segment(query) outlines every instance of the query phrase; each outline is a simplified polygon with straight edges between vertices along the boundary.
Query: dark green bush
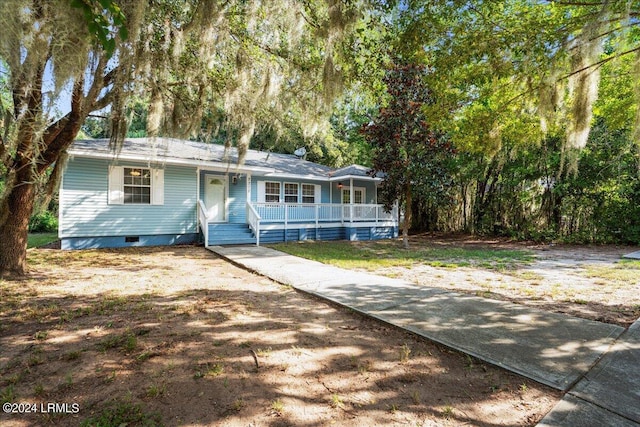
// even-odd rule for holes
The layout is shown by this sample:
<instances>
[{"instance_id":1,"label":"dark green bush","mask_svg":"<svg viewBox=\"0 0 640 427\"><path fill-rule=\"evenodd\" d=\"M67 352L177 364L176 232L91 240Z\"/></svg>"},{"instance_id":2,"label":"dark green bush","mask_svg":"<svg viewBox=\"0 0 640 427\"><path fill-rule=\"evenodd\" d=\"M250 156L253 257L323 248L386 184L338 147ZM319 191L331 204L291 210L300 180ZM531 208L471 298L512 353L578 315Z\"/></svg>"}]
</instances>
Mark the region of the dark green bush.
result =
<instances>
[{"instance_id":1,"label":"dark green bush","mask_svg":"<svg viewBox=\"0 0 640 427\"><path fill-rule=\"evenodd\" d=\"M44 211L44 212L33 215L30 220L29 225L29 231L34 233L53 232L57 231L58 227L58 218L53 212L49 211Z\"/></svg>"}]
</instances>

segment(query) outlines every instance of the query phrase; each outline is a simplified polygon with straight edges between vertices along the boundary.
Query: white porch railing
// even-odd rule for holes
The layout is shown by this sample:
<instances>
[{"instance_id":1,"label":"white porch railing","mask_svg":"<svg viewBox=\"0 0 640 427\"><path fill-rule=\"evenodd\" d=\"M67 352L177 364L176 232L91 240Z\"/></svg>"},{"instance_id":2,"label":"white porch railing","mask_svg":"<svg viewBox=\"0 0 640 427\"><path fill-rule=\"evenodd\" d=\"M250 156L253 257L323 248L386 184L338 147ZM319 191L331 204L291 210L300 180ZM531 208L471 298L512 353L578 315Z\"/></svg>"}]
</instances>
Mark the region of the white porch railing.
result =
<instances>
[{"instance_id":1,"label":"white porch railing","mask_svg":"<svg viewBox=\"0 0 640 427\"><path fill-rule=\"evenodd\" d=\"M203 233L204 237L205 247L209 244L208 235L208 219L205 206L203 201L199 199L198 204L198 221L200 228Z\"/></svg>"},{"instance_id":2,"label":"white porch railing","mask_svg":"<svg viewBox=\"0 0 640 427\"><path fill-rule=\"evenodd\" d=\"M246 205L246 216L247 222L256 237L256 246L260 246L260 226L261 218L257 211L251 203L247 202Z\"/></svg>"},{"instance_id":3,"label":"white porch railing","mask_svg":"<svg viewBox=\"0 0 640 427\"><path fill-rule=\"evenodd\" d=\"M320 222L383 222L397 222L397 207L394 207L391 212L384 212L384 205L376 204L303 204L281 203L247 203L255 209L256 215L260 218L262 222L271 222L276 223L315 222L316 224Z\"/></svg>"}]
</instances>

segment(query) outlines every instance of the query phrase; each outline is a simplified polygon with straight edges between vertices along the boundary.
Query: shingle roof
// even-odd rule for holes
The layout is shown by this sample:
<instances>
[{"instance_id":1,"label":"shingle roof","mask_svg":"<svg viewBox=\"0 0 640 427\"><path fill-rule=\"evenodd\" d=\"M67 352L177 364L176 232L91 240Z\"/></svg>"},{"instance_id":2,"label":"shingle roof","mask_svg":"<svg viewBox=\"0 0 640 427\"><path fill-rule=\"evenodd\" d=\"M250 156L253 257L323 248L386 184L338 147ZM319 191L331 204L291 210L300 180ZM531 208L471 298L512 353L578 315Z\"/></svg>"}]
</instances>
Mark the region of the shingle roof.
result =
<instances>
[{"instance_id":1,"label":"shingle roof","mask_svg":"<svg viewBox=\"0 0 640 427\"><path fill-rule=\"evenodd\" d=\"M349 166L334 170L330 175L334 177L349 176L370 176L369 174L370 168L363 166L354 164Z\"/></svg>"},{"instance_id":2,"label":"shingle roof","mask_svg":"<svg viewBox=\"0 0 640 427\"><path fill-rule=\"evenodd\" d=\"M197 163L225 164L233 167L237 166L238 155L236 147L230 148L225 154L225 147L218 144L209 144L200 142L160 137L156 138L126 138L118 155L138 157L147 161L167 161L171 160L190 161ZM324 177L332 176L332 168L302 159L294 155L281 154L252 150L248 150L243 164L248 167L269 168L276 174L301 175ZM79 155L91 153L105 155L114 154L107 139L94 139L92 140L75 140L69 151L74 155Z\"/></svg>"}]
</instances>

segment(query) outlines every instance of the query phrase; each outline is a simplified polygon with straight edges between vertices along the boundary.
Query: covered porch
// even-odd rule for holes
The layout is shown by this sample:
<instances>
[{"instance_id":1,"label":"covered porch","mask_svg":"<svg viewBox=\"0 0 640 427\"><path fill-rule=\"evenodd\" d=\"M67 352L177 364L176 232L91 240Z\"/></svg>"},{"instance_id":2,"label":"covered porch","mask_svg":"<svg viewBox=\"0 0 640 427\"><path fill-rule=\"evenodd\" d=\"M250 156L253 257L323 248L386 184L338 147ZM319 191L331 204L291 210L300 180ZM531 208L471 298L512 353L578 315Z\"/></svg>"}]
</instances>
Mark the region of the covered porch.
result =
<instances>
[{"instance_id":1,"label":"covered porch","mask_svg":"<svg viewBox=\"0 0 640 427\"><path fill-rule=\"evenodd\" d=\"M302 204L280 203L247 203L247 222L257 239L256 245L260 245L260 236L269 231L282 230L283 241L312 239L323 240L322 235L327 240L341 239L356 240L369 240L376 235L380 238L397 236L398 211L396 206L389 212L385 212L383 204ZM301 233L291 233L289 230L305 230Z\"/></svg>"},{"instance_id":2,"label":"covered porch","mask_svg":"<svg viewBox=\"0 0 640 427\"><path fill-rule=\"evenodd\" d=\"M397 237L398 209L394 206L390 212L386 212L382 204L377 203L377 185L381 180L350 168L335 176L322 177L263 174L252 172L229 174L221 174L217 171L199 170L198 224L207 245L242 244L256 244L310 239L317 240L365 240ZM357 176L350 172L360 172Z\"/></svg>"}]
</instances>

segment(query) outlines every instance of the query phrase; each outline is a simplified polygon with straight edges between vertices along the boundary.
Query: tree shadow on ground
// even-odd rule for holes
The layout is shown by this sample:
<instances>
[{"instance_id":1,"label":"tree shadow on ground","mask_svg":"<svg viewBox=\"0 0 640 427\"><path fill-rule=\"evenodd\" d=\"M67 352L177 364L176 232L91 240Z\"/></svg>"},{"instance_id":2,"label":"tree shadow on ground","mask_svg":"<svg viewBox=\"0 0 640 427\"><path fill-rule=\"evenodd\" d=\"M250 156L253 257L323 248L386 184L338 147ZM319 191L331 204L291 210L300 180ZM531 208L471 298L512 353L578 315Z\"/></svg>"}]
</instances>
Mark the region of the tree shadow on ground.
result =
<instances>
[{"instance_id":1,"label":"tree shadow on ground","mask_svg":"<svg viewBox=\"0 0 640 427\"><path fill-rule=\"evenodd\" d=\"M143 415L167 425L284 425L319 426L334 423L341 425L387 425L395 423L466 423L479 426L535 424L554 404L559 394L540 385L350 311L336 307L235 268L196 247L169 251L157 250L99 252L99 262L93 253L67 253L70 259L47 272L48 264L37 264L37 279L0 282L0 386L3 401L40 403L53 402L79 403L79 413L0 414L0 425L72 425L137 405ZM165 288L134 290L144 275L164 283ZM208 278L206 284L200 275L190 283L187 277L195 259ZM109 284L101 273L92 276L91 270L115 267ZM82 290L76 286L92 278Z\"/></svg>"}]
</instances>

